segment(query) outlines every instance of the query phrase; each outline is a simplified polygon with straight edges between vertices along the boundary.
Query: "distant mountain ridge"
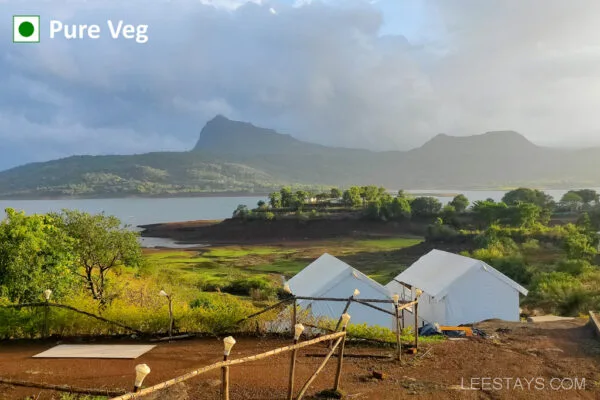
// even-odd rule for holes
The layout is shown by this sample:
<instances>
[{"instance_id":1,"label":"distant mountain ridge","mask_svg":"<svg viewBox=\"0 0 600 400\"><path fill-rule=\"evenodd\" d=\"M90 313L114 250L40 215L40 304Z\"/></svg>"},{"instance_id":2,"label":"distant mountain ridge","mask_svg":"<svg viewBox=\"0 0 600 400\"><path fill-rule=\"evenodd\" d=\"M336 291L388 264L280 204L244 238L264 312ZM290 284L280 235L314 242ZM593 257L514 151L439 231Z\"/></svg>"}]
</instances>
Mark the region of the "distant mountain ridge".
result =
<instances>
[{"instance_id":1,"label":"distant mountain ridge","mask_svg":"<svg viewBox=\"0 0 600 400\"><path fill-rule=\"evenodd\" d=\"M24 165L0 173L0 198L100 197L194 195L210 192L266 192L285 184L335 186L375 184L394 189L469 189L526 186L565 188L600 186L600 148L574 150L545 148L536 145L517 132L499 131L461 137L439 134L420 147L409 151L390 151L380 152L358 149L334 148L302 141L280 133L245 122L233 121L219 114L205 125L194 148L187 152L159 152L136 155L110 156L74 156L54 161Z\"/></svg>"}]
</instances>

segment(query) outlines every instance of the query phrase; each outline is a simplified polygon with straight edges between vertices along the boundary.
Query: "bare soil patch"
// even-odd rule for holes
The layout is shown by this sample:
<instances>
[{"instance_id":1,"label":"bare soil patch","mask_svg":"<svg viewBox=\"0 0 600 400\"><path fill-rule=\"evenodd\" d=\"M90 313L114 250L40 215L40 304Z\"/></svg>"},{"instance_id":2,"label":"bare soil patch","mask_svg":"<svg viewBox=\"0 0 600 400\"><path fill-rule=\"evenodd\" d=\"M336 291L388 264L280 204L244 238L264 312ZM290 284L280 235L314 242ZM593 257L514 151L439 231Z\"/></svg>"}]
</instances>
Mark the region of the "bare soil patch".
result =
<instances>
[{"instance_id":1,"label":"bare soil patch","mask_svg":"<svg viewBox=\"0 0 600 400\"><path fill-rule=\"evenodd\" d=\"M577 320L538 324L490 321L479 324L480 328L498 337L491 339L473 338L422 345L417 356L404 355L404 363L372 358L345 358L341 385L348 399L526 399L600 399L600 343L584 319ZM32 356L53 346L56 342L7 342L0 344L0 377L82 387L131 389L135 364L146 363L152 370L145 382L146 387L220 360L222 356L222 343L215 338L163 343L137 360L87 360L33 359ZM290 353L269 359L231 367L231 399L285 399ZM220 372L216 371L195 378L149 399L219 399ZM545 390L518 388L495 390L465 390L473 379L487 377L521 379L542 378L546 385ZM290 340L267 338L240 338L231 353L233 358L259 353L290 344ZM323 359L305 356L309 353L326 353L325 346L315 346L300 350L298 359L296 389L300 388ZM0 399L13 400L34 396L40 400L61 398L59 393L0 384ZM311 396L332 386L337 358L333 358L316 380L310 391ZM553 390L549 384L552 378L585 379L585 390ZM349 344L345 353L383 355L393 353L393 349ZM384 380L373 378L373 370L384 374ZM112 343L126 343L130 340L120 340Z\"/></svg>"}]
</instances>

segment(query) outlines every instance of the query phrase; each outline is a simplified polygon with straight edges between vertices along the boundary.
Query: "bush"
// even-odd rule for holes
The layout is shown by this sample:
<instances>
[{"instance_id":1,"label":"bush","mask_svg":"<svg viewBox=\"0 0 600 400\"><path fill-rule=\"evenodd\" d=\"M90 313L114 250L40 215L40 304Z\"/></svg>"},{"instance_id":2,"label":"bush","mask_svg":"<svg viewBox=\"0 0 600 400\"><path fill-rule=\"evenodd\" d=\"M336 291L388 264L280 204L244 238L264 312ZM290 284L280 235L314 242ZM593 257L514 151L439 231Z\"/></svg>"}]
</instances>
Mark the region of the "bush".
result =
<instances>
[{"instance_id":1,"label":"bush","mask_svg":"<svg viewBox=\"0 0 600 400\"><path fill-rule=\"evenodd\" d=\"M552 313L556 313L566 315L576 315L582 312L587 312L593 299L590 293L586 291L581 281L569 274L562 272L541 273L535 278L526 303L531 303Z\"/></svg>"},{"instance_id":2,"label":"bush","mask_svg":"<svg viewBox=\"0 0 600 400\"><path fill-rule=\"evenodd\" d=\"M447 225L442 225L436 224L434 225L430 225L427 227L426 238L427 241L440 242L449 241L453 241L459 236L459 232L451 226Z\"/></svg>"}]
</instances>

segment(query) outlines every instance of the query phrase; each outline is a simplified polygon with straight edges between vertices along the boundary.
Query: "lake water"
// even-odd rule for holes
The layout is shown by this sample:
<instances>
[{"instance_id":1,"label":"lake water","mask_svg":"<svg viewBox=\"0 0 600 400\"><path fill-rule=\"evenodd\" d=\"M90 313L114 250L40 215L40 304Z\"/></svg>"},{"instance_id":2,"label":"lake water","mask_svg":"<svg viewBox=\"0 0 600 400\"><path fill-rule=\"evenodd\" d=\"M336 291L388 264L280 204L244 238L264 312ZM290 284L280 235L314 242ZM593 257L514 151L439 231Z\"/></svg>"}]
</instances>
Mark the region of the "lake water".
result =
<instances>
[{"instance_id":1,"label":"lake water","mask_svg":"<svg viewBox=\"0 0 600 400\"><path fill-rule=\"evenodd\" d=\"M24 211L28 214L54 212L64 209L76 209L94 214L102 212L118 217L124 223L133 227L146 224L195 220L202 220L223 219L231 217L233 212L238 205L243 204L253 208L259 200L267 200L263 197L200 197L196 198L163 198L159 199L131 198L107 199L76 199L54 200L0 200L0 210L11 208ZM506 192L502 191L466 191L458 190L407 190L408 193L431 194L451 194L462 193L472 202L489 198L499 201ZM187 247L184 245L175 245L171 240L156 238L143 238L142 243L145 247L163 246L168 247ZM567 190L545 190L558 201ZM451 200L452 196L434 196L445 204Z\"/></svg>"}]
</instances>

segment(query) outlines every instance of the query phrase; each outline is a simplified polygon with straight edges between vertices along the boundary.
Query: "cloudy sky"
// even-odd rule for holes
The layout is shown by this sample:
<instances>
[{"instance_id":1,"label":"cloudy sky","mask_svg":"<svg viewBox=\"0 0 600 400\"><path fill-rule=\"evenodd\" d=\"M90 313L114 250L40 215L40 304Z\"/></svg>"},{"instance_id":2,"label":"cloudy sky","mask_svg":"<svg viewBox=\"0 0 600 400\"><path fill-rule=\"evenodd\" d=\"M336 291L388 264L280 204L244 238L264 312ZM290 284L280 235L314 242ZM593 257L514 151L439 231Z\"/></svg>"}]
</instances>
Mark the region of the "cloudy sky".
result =
<instances>
[{"instance_id":1,"label":"cloudy sky","mask_svg":"<svg viewBox=\"0 0 600 400\"><path fill-rule=\"evenodd\" d=\"M123 154L162 150L186 150L192 148L204 123L217 114L275 129L301 139L331 145L389 150L414 148L439 133L467 135L493 130L517 130L540 145L600 145L600 2L593 0L253 0L131 0L127 1L73 0L0 0L0 36L0 130L0 170L27 162L45 160L76 154ZM41 14L43 35L40 44L12 44L12 14ZM47 39L50 19L72 24L100 24L103 36L100 40ZM131 40L111 40L105 20L148 25L149 42L141 45Z\"/></svg>"}]
</instances>

